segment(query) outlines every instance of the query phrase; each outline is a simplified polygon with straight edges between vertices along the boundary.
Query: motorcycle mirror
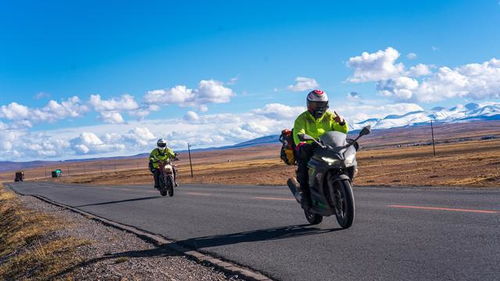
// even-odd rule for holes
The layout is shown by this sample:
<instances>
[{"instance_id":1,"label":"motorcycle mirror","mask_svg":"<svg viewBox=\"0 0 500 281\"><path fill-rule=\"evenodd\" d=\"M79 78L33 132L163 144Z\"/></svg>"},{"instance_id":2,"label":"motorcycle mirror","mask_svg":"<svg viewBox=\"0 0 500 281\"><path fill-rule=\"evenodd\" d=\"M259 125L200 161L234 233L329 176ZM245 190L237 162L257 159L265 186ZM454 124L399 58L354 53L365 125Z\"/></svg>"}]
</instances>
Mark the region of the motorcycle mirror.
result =
<instances>
[{"instance_id":1,"label":"motorcycle mirror","mask_svg":"<svg viewBox=\"0 0 500 281\"><path fill-rule=\"evenodd\" d=\"M367 126L366 126L360 131L359 136L362 136L367 135L371 133L371 126L369 125Z\"/></svg>"},{"instance_id":2,"label":"motorcycle mirror","mask_svg":"<svg viewBox=\"0 0 500 281\"><path fill-rule=\"evenodd\" d=\"M312 137L306 134L298 134L298 137L300 141L314 141L316 140Z\"/></svg>"}]
</instances>

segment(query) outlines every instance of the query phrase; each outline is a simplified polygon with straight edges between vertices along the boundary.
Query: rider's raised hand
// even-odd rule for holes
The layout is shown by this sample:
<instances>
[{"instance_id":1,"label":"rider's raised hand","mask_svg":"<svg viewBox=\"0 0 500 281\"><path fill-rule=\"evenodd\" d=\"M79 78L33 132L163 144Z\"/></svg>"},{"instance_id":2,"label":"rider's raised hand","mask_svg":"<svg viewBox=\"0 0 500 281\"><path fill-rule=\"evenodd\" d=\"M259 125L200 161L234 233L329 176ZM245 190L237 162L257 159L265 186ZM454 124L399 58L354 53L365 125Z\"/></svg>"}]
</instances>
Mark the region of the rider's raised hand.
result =
<instances>
[{"instance_id":1,"label":"rider's raised hand","mask_svg":"<svg viewBox=\"0 0 500 281\"><path fill-rule=\"evenodd\" d=\"M340 125L344 125L345 123L345 119L336 112L334 111L335 116L334 118L335 122L339 123Z\"/></svg>"}]
</instances>

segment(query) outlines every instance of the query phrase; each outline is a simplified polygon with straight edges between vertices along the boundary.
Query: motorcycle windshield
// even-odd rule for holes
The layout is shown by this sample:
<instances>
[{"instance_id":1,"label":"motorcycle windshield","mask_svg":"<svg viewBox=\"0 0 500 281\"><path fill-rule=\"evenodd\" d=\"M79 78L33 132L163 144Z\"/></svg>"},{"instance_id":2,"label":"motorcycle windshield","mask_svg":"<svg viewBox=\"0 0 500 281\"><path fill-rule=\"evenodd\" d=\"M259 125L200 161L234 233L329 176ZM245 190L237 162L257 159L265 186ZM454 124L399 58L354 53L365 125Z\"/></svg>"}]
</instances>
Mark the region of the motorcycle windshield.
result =
<instances>
[{"instance_id":1,"label":"motorcycle windshield","mask_svg":"<svg viewBox=\"0 0 500 281\"><path fill-rule=\"evenodd\" d=\"M325 145L332 147L341 147L346 145L347 143L346 139L347 135L344 133L336 131L329 131L324 134L319 138L321 142Z\"/></svg>"}]
</instances>

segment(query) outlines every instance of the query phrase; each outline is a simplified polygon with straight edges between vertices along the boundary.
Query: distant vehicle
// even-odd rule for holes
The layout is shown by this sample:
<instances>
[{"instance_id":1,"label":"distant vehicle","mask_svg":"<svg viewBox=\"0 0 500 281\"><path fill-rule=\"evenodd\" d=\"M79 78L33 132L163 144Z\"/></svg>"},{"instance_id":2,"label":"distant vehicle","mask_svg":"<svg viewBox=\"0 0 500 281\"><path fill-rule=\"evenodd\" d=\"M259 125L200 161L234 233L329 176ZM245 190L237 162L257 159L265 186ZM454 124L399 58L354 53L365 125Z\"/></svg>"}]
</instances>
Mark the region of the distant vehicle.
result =
<instances>
[{"instance_id":1,"label":"distant vehicle","mask_svg":"<svg viewBox=\"0 0 500 281\"><path fill-rule=\"evenodd\" d=\"M22 182L24 179L24 172L22 171L17 171L15 174L15 182Z\"/></svg>"},{"instance_id":2,"label":"distant vehicle","mask_svg":"<svg viewBox=\"0 0 500 281\"><path fill-rule=\"evenodd\" d=\"M53 170L51 173L53 179L54 178L61 177L62 175L62 170L60 169L55 169L57 170Z\"/></svg>"},{"instance_id":3,"label":"distant vehicle","mask_svg":"<svg viewBox=\"0 0 500 281\"><path fill-rule=\"evenodd\" d=\"M370 133L370 126L366 126L360 131L359 136L355 139L346 139L347 135L343 133L335 131L331 131L320 136L319 141L306 134L299 134L300 141L315 141L319 146L315 151L313 156L308 163L309 175L309 183L311 191L312 207L304 211L306 218L310 224L318 224L322 222L324 216L330 216L335 214L339 225L343 228L347 228L351 226L354 220L355 208L352 186L352 181L357 171L357 164L355 156L359 147L357 140L361 137ZM288 179L288 185L297 202L301 202L302 193L298 184L295 178Z\"/></svg>"},{"instance_id":4,"label":"distant vehicle","mask_svg":"<svg viewBox=\"0 0 500 281\"><path fill-rule=\"evenodd\" d=\"M158 164L158 168L160 172L159 183L159 188L160 193L162 196L166 196L168 194L171 198L174 194L174 192L175 176L173 170L173 166L170 161L159 161Z\"/></svg>"}]
</instances>

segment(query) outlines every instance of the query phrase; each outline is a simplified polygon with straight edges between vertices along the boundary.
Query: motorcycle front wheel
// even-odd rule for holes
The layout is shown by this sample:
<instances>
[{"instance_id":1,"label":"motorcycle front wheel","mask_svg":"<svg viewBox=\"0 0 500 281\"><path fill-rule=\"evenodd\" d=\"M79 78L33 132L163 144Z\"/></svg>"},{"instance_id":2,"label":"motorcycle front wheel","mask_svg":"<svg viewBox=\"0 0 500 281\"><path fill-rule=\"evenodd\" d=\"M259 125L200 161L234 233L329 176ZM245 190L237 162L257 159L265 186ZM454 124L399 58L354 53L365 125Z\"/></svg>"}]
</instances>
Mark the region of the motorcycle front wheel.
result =
<instances>
[{"instance_id":1,"label":"motorcycle front wheel","mask_svg":"<svg viewBox=\"0 0 500 281\"><path fill-rule=\"evenodd\" d=\"M174 194L174 181L172 176L168 176L167 184L168 188L168 194L171 198Z\"/></svg>"},{"instance_id":2,"label":"motorcycle front wheel","mask_svg":"<svg viewBox=\"0 0 500 281\"><path fill-rule=\"evenodd\" d=\"M330 202L335 208L335 212L337 221L342 228L349 228L353 224L355 213L355 209L353 193L351 184L349 180L337 180L335 181L329 181L329 190Z\"/></svg>"},{"instance_id":3,"label":"motorcycle front wheel","mask_svg":"<svg viewBox=\"0 0 500 281\"><path fill-rule=\"evenodd\" d=\"M166 184L167 184L163 176L160 176L159 189L160 193L162 196L166 196L167 195L167 191Z\"/></svg>"}]
</instances>

